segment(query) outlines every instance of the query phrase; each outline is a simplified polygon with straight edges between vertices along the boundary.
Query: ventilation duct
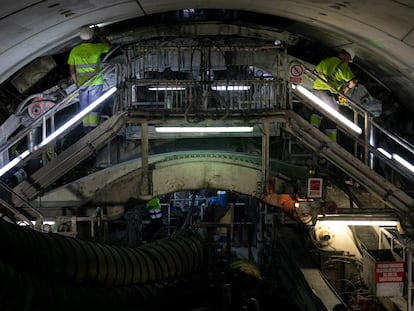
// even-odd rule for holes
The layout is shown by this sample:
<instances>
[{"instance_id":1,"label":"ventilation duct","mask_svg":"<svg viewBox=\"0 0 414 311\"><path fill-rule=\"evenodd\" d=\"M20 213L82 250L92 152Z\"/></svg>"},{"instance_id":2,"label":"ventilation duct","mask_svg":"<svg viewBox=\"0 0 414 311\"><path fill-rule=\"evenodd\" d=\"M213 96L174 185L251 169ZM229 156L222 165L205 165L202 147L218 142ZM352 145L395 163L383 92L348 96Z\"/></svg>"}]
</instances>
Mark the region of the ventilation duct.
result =
<instances>
[{"instance_id":1,"label":"ventilation duct","mask_svg":"<svg viewBox=\"0 0 414 311\"><path fill-rule=\"evenodd\" d=\"M188 274L201 268L204 262L204 245L201 236L192 232L179 233L170 238L162 239L135 249L95 243L51 233L39 232L27 227L21 227L2 220L0 224L0 234L2 238L0 242L2 260L17 270L21 270L36 277L49 280L63 280L70 283L95 285L108 287L115 286L124 286L136 284L142 284L155 281L170 280Z\"/></svg>"}]
</instances>

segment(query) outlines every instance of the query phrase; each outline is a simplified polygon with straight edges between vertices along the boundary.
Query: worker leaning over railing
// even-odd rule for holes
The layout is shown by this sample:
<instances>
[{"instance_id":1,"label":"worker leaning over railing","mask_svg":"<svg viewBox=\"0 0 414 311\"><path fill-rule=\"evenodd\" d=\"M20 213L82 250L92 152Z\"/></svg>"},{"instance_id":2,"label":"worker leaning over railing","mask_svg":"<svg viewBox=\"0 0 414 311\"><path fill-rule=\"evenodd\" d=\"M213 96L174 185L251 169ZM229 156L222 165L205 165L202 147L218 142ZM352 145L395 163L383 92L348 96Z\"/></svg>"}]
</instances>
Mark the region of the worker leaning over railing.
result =
<instances>
[{"instance_id":1,"label":"worker leaning over railing","mask_svg":"<svg viewBox=\"0 0 414 311\"><path fill-rule=\"evenodd\" d=\"M101 96L103 91L103 77L100 73L85 86L82 86L86 81L99 72L102 68L101 59L101 55L108 52L110 49L111 45L107 39L102 37L100 38L102 42L93 42L95 34L96 27L92 28L88 27L82 27L80 30L80 37L82 41L80 44L72 48L67 62L69 66L70 73L73 80L80 89L79 92L80 108L82 110ZM87 133L98 125L99 120L99 116L98 112L94 111L84 117L82 120L85 132Z\"/></svg>"},{"instance_id":2,"label":"worker leaning over railing","mask_svg":"<svg viewBox=\"0 0 414 311\"><path fill-rule=\"evenodd\" d=\"M336 91L340 91L345 94L351 89L355 87L357 82L354 74L348 64L352 61L355 56L353 49L345 48L340 51L337 56L329 57L322 60L315 68L315 73L321 78L314 81L312 93L313 93L322 100L338 112L338 100L341 104L341 97L339 97ZM325 118L322 123L322 116L313 111L310 121L312 125L318 128L323 127L328 137L336 142L337 132L336 124L332 121Z\"/></svg>"}]
</instances>

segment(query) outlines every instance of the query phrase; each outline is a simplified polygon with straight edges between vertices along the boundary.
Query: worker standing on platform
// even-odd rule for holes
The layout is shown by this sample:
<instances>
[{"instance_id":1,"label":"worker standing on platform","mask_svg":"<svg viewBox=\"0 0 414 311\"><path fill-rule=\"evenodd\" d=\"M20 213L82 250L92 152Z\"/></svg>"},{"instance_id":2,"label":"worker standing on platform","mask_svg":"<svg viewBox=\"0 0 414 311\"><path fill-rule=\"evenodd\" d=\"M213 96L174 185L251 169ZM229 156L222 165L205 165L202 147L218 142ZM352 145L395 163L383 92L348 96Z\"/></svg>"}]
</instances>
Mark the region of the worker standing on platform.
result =
<instances>
[{"instance_id":1,"label":"worker standing on platform","mask_svg":"<svg viewBox=\"0 0 414 311\"><path fill-rule=\"evenodd\" d=\"M347 94L348 91L356 86L357 81L354 74L348 64L352 61L355 56L355 52L349 48L344 48L339 52L338 56L329 57L322 60L315 68L315 73L321 78L314 81L312 93L314 94L337 112L339 108L338 101L339 100L337 91ZM330 120L326 120L323 125L326 134L331 140L336 141L337 135L336 123ZM312 113L310 123L317 128L321 125L322 117L318 113Z\"/></svg>"},{"instance_id":2,"label":"worker standing on platform","mask_svg":"<svg viewBox=\"0 0 414 311\"><path fill-rule=\"evenodd\" d=\"M98 27L91 28L86 26L80 29L80 38L82 42L71 49L69 56L67 63L68 63L71 76L77 87L82 87L79 91L80 107L82 111L84 109L90 104L100 97L103 92L103 77L99 74L85 86L81 85L102 70L101 55L108 52L111 46L108 40L104 37L100 38L102 42L94 42L95 31L94 29ZM99 120L99 116L98 112L94 111L85 116L82 120L85 132L87 133L98 125Z\"/></svg>"}]
</instances>

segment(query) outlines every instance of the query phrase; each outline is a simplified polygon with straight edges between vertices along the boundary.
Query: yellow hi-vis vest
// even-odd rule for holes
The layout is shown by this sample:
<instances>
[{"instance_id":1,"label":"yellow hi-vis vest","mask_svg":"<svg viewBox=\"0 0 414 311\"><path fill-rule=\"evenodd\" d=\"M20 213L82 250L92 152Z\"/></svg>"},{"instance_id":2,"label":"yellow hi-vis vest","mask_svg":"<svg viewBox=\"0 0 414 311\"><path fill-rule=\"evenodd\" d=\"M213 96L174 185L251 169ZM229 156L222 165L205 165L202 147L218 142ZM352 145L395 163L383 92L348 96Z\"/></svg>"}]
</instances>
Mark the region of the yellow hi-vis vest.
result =
<instances>
[{"instance_id":1,"label":"yellow hi-vis vest","mask_svg":"<svg viewBox=\"0 0 414 311\"><path fill-rule=\"evenodd\" d=\"M336 57L330 57L322 60L315 68L316 73L325 81L332 85L336 90L340 90L342 86L346 85L349 81L355 78L353 73L348 64L343 62L340 58ZM324 82L319 79L316 79L313 85L313 89L320 90L328 90L333 93L336 91L330 89Z\"/></svg>"},{"instance_id":2,"label":"yellow hi-vis vest","mask_svg":"<svg viewBox=\"0 0 414 311\"><path fill-rule=\"evenodd\" d=\"M158 219L162 217L161 204L159 198L154 198L149 201L148 202L147 204L150 218L153 219Z\"/></svg>"},{"instance_id":3,"label":"yellow hi-vis vest","mask_svg":"<svg viewBox=\"0 0 414 311\"><path fill-rule=\"evenodd\" d=\"M82 84L102 69L101 60L101 55L108 52L111 46L107 43L82 43L72 48L70 52L69 57L67 62L70 66L74 64L77 78L77 85L79 86ZM99 85L103 84L103 79L102 75L98 75L97 77L88 83L88 85Z\"/></svg>"}]
</instances>

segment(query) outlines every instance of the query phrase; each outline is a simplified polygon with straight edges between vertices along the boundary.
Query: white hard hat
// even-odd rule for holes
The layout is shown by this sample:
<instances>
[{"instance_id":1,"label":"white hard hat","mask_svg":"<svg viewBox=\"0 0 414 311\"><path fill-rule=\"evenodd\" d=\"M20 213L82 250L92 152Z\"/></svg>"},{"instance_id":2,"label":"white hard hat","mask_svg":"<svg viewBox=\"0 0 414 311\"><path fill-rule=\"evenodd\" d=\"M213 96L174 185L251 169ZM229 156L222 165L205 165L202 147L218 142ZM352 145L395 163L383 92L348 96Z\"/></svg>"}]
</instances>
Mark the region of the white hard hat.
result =
<instances>
[{"instance_id":1,"label":"white hard hat","mask_svg":"<svg viewBox=\"0 0 414 311\"><path fill-rule=\"evenodd\" d=\"M83 40L88 40L92 39L94 34L94 30L86 26L80 29L80 39Z\"/></svg>"},{"instance_id":2,"label":"white hard hat","mask_svg":"<svg viewBox=\"0 0 414 311\"><path fill-rule=\"evenodd\" d=\"M348 54L349 54L351 58L351 62L353 61L355 56L355 52L354 49L353 49L349 47L345 47L344 49L343 47L343 51L344 51Z\"/></svg>"}]
</instances>

